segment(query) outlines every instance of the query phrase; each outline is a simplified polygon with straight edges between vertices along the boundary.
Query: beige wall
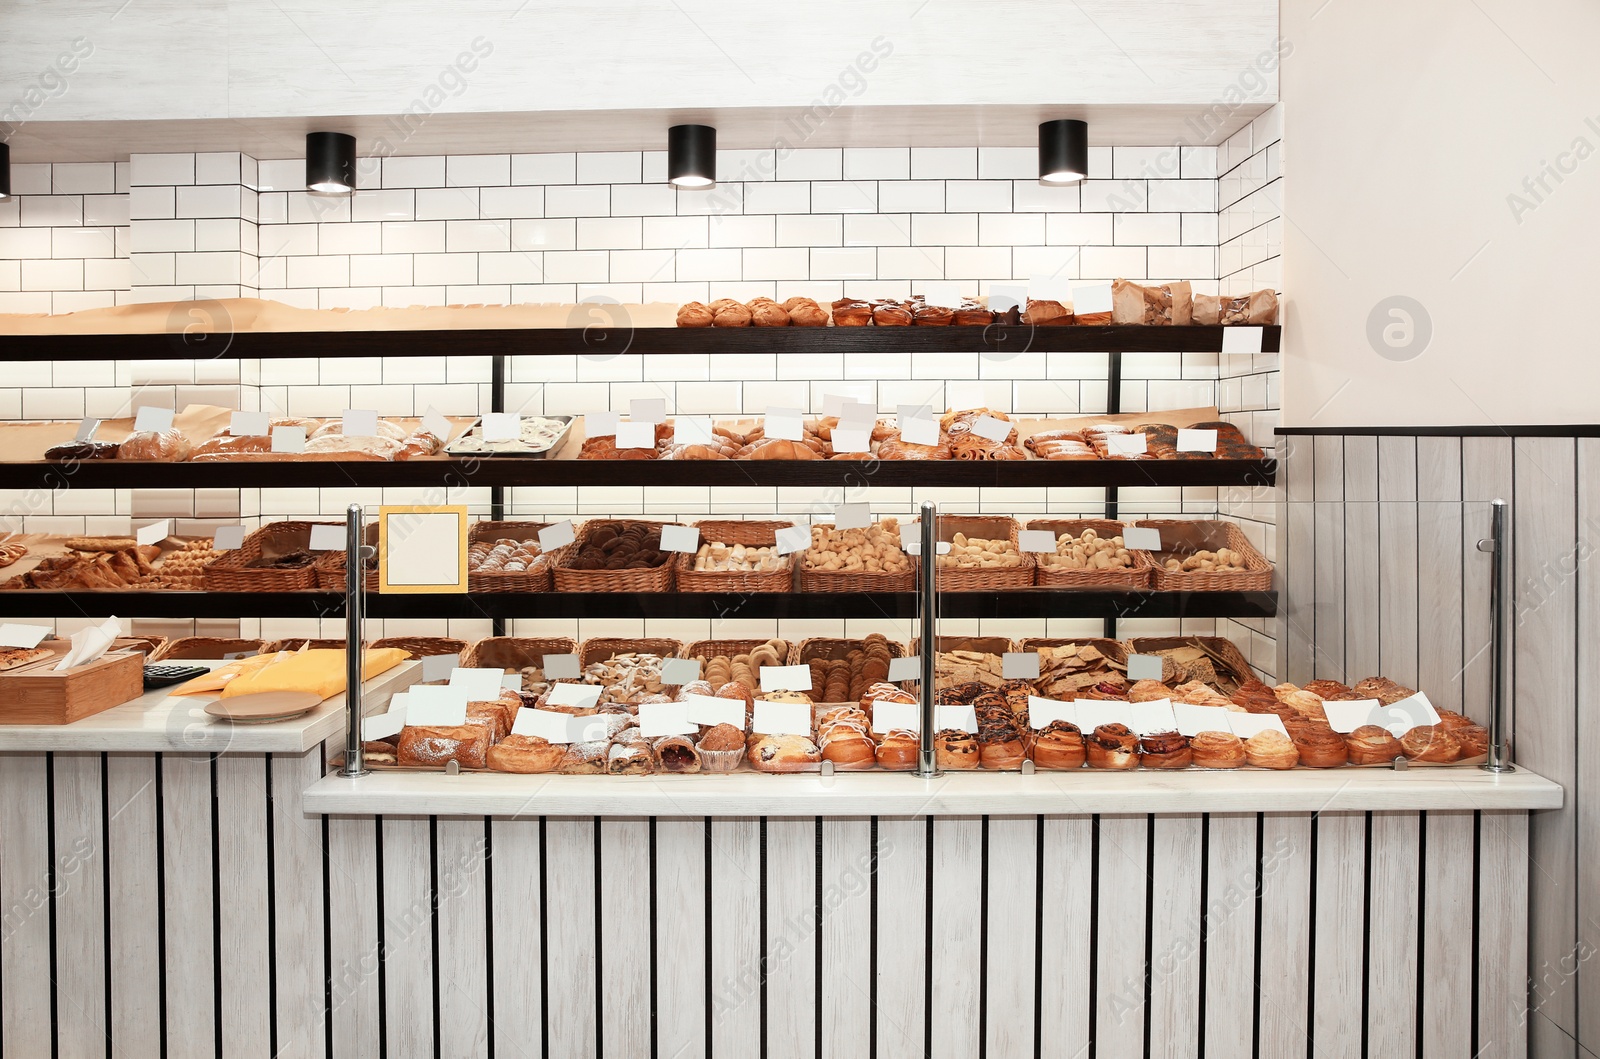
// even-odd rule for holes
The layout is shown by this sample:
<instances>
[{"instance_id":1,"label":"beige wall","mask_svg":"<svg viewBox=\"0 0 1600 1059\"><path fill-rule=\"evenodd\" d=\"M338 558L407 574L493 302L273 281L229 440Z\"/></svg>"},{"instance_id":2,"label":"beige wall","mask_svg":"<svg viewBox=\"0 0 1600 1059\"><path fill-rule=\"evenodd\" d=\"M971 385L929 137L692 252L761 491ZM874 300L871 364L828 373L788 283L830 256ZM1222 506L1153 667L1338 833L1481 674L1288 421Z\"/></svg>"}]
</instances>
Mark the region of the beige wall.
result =
<instances>
[{"instance_id":1,"label":"beige wall","mask_svg":"<svg viewBox=\"0 0 1600 1059\"><path fill-rule=\"evenodd\" d=\"M1288 298L1283 415L1289 425L1503 424L1600 421L1600 368L1590 323L1600 264L1594 240L1600 212L1600 155L1580 161L1573 150L1600 152L1600 74L1592 53L1600 34L1600 7L1577 0L1547 0L1535 6L1492 0L1461 4L1380 2L1376 0L1282 0L1282 32L1293 48L1282 69L1285 163L1293 172L1285 200L1284 288ZM1375 305L1395 294L1417 299L1433 323L1426 349L1397 348L1387 360L1368 342L1367 319ZM1575 169L1541 191L1536 182L1544 163Z\"/></svg>"}]
</instances>

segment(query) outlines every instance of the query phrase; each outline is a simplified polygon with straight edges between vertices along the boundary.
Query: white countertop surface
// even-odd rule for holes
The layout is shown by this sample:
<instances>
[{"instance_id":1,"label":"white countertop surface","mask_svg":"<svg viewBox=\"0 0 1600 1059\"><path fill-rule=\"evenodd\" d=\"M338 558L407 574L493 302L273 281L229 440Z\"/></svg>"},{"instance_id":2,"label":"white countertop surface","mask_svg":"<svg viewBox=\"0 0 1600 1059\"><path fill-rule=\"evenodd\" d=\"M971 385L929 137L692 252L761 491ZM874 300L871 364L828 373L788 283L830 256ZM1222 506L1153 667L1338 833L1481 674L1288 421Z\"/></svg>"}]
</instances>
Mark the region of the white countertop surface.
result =
<instances>
[{"instance_id":1,"label":"white countertop surface","mask_svg":"<svg viewBox=\"0 0 1600 1059\"><path fill-rule=\"evenodd\" d=\"M148 692L137 699L67 725L0 725L0 751L57 751L187 753L301 753L345 731L346 696L342 693L329 699L311 711L293 720L261 724L234 724L205 715L204 707L216 697L213 693L175 697L165 688ZM409 660L362 684L364 713L383 712L391 695L417 681L421 675L420 663ZM214 668L223 664L219 661L183 660L171 663Z\"/></svg>"},{"instance_id":2,"label":"white countertop surface","mask_svg":"<svg viewBox=\"0 0 1600 1059\"><path fill-rule=\"evenodd\" d=\"M1004 815L1126 813L1270 812L1471 809L1529 810L1561 807L1563 788L1529 771L1493 775L1471 765L1462 768L1259 771L1112 772L1083 769L1070 772L1006 773L951 773L928 781L903 773L862 773L769 775L748 773L628 777L377 772L352 780L329 774L309 788L304 803L311 813L467 816L845 816Z\"/></svg>"}]
</instances>

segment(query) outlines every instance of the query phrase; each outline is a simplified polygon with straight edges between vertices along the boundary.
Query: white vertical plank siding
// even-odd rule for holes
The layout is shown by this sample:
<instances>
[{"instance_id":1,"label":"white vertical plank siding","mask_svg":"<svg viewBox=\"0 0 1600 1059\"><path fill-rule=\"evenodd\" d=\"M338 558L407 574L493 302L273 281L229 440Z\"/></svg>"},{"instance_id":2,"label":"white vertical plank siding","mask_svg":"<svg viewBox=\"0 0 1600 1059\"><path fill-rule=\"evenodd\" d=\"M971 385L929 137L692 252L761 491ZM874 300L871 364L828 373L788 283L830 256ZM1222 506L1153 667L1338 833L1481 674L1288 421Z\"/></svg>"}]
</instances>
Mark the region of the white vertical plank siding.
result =
<instances>
[{"instance_id":1,"label":"white vertical plank siding","mask_svg":"<svg viewBox=\"0 0 1600 1059\"><path fill-rule=\"evenodd\" d=\"M824 1059L843 1059L860 1054L863 1043L870 1041L873 1015L871 1004L872 974L872 822L870 818L837 818L824 821L822 833L821 894L822 917L821 1018L821 1049Z\"/></svg>"},{"instance_id":2,"label":"white vertical plank siding","mask_svg":"<svg viewBox=\"0 0 1600 1059\"><path fill-rule=\"evenodd\" d=\"M1313 485L1317 525L1314 546L1314 579L1316 598L1312 609L1314 620L1313 658L1308 671L1312 677L1343 680L1347 674L1345 659L1345 563L1346 518L1342 503L1344 496L1344 438L1318 436L1312 439L1314 452Z\"/></svg>"},{"instance_id":3,"label":"white vertical plank siding","mask_svg":"<svg viewBox=\"0 0 1600 1059\"><path fill-rule=\"evenodd\" d=\"M711 949L713 1001L712 1055L759 1055L762 1031L760 997L762 949L761 944L761 822L755 818L717 818L711 822L712 850L712 903Z\"/></svg>"},{"instance_id":4,"label":"white vertical plank siding","mask_svg":"<svg viewBox=\"0 0 1600 1059\"><path fill-rule=\"evenodd\" d=\"M1202 912L1201 891L1205 867L1202 856L1202 818L1198 815L1157 816L1152 823L1154 846L1149 875L1158 887L1151 918L1150 1053L1176 1059L1198 1056L1199 994L1202 973L1201 952Z\"/></svg>"},{"instance_id":5,"label":"white vertical plank siding","mask_svg":"<svg viewBox=\"0 0 1600 1059\"><path fill-rule=\"evenodd\" d=\"M1461 442L1458 438L1422 437L1417 439L1418 613L1418 663L1416 687L1425 690L1435 704L1459 709L1463 699L1462 679L1463 615L1466 605L1486 606L1485 600L1467 601L1463 594L1463 518L1461 500ZM1484 558L1474 551L1472 560Z\"/></svg>"},{"instance_id":6,"label":"white vertical plank siding","mask_svg":"<svg viewBox=\"0 0 1600 1059\"><path fill-rule=\"evenodd\" d=\"M1344 567L1345 682L1351 683L1381 671L1381 570L1372 555L1383 552L1379 514L1378 438L1353 435L1344 439L1344 497L1343 516L1347 557ZM1402 629L1400 635L1415 635L1411 629Z\"/></svg>"},{"instance_id":7,"label":"white vertical plank siding","mask_svg":"<svg viewBox=\"0 0 1600 1059\"><path fill-rule=\"evenodd\" d=\"M1600 543L1600 439L1586 438L1578 440L1578 557L1581 563L1577 575L1577 701L1579 705L1576 754L1578 766L1576 797L1581 797L1577 814L1577 917L1581 937L1592 947L1600 950L1600 809L1593 792L1600 791L1600 733L1593 719L1594 703L1600 699L1600 579L1592 561ZM1578 970L1579 1039L1592 1049L1600 1049L1600 969L1587 963Z\"/></svg>"},{"instance_id":8,"label":"white vertical plank siding","mask_svg":"<svg viewBox=\"0 0 1600 1059\"><path fill-rule=\"evenodd\" d=\"M1315 983L1311 1000L1314 1010L1311 1027L1317 1059L1361 1059L1363 1023L1361 1014L1365 995L1363 960L1366 908L1366 813L1319 813L1314 824L1317 849L1316 873L1312 881L1315 888L1315 962L1308 977Z\"/></svg>"},{"instance_id":9,"label":"white vertical plank siding","mask_svg":"<svg viewBox=\"0 0 1600 1059\"><path fill-rule=\"evenodd\" d=\"M1419 649L1418 572L1417 440L1407 437L1380 437L1379 442L1378 480L1379 492L1378 518L1380 546L1377 550L1377 562L1380 578L1379 619L1382 631L1377 668L1369 673L1352 674L1352 679L1381 674L1408 686L1416 687ZM1362 562L1353 554L1352 567Z\"/></svg>"},{"instance_id":10,"label":"white vertical plank siding","mask_svg":"<svg viewBox=\"0 0 1600 1059\"><path fill-rule=\"evenodd\" d=\"M119 1055L159 1055L162 1014L160 998L160 848L157 842L157 760L152 756L113 754L107 756L106 807L109 840L107 848L111 987L111 1029ZM9 991L9 979L2 984Z\"/></svg>"},{"instance_id":11,"label":"white vertical plank siding","mask_svg":"<svg viewBox=\"0 0 1600 1059\"><path fill-rule=\"evenodd\" d=\"M766 1025L766 1054L773 1059L810 1059L815 1053L816 1032L815 1021L817 946L821 924L815 912L817 825L813 818L771 818L767 822L766 916Z\"/></svg>"},{"instance_id":12,"label":"white vertical plank siding","mask_svg":"<svg viewBox=\"0 0 1600 1059\"><path fill-rule=\"evenodd\" d=\"M271 979L271 935L268 928L271 879L268 863L266 759L260 754L230 754L217 757L217 861L220 899L217 909L221 959L217 962L222 981L221 1030L223 1055L229 1059L270 1056L272 1024L271 993L260 986Z\"/></svg>"},{"instance_id":13,"label":"white vertical plank siding","mask_svg":"<svg viewBox=\"0 0 1600 1059\"><path fill-rule=\"evenodd\" d=\"M1384 1054L1413 1055L1417 1033L1416 993L1418 962L1417 946L1419 857L1420 849L1418 814L1412 813L1375 812L1371 814L1368 933L1369 949L1367 1030L1370 1044L1381 1046Z\"/></svg>"},{"instance_id":14,"label":"white vertical plank siding","mask_svg":"<svg viewBox=\"0 0 1600 1059\"><path fill-rule=\"evenodd\" d=\"M1259 1055L1264 1059L1298 1059L1307 1054L1307 1040L1310 1032L1307 982L1303 973L1310 960L1309 942L1311 897L1311 825L1307 814L1263 814L1261 836L1260 937L1260 1016L1258 1024Z\"/></svg>"},{"instance_id":15,"label":"white vertical plank siding","mask_svg":"<svg viewBox=\"0 0 1600 1059\"><path fill-rule=\"evenodd\" d=\"M1090 904L1086 897L1094 888L1093 821L1088 817L1046 817L1042 851L1046 893L1041 911L1040 944L1041 1009L1040 1014L1040 1055L1049 1059L1071 1059L1087 1055L1090 1043L1090 1020L1095 1001L1087 986L1093 968Z\"/></svg>"},{"instance_id":16,"label":"white vertical plank siding","mask_svg":"<svg viewBox=\"0 0 1600 1059\"><path fill-rule=\"evenodd\" d=\"M1423 1053L1429 1059L1470 1059L1474 1052L1472 1044L1472 970L1475 911L1473 904L1474 874L1462 870L1459 852L1472 847L1475 821L1472 811L1435 811L1426 814L1422 955L1421 959L1423 994L1420 1016Z\"/></svg>"},{"instance_id":17,"label":"white vertical plank siding","mask_svg":"<svg viewBox=\"0 0 1600 1059\"><path fill-rule=\"evenodd\" d=\"M546 947L549 1053L551 1057L577 1057L597 1054L596 969L597 945L595 914L596 891L595 862L596 824L589 818L549 818L546 822L545 866L546 870L547 922Z\"/></svg>"},{"instance_id":18,"label":"white vertical plank siding","mask_svg":"<svg viewBox=\"0 0 1600 1059\"><path fill-rule=\"evenodd\" d=\"M1254 1017L1255 993L1253 977L1255 946L1257 835L1256 814L1210 814L1206 873L1207 889L1204 909L1207 946L1205 957L1205 1055L1212 1056L1250 1055L1254 1046Z\"/></svg>"},{"instance_id":19,"label":"white vertical plank siding","mask_svg":"<svg viewBox=\"0 0 1600 1059\"><path fill-rule=\"evenodd\" d=\"M930 1054L937 1059L960 1059L978 1054L981 1040L980 1004L982 851L982 819L974 817L942 817L934 820L932 888L934 943L929 954L929 971L932 977Z\"/></svg>"},{"instance_id":20,"label":"white vertical plank siding","mask_svg":"<svg viewBox=\"0 0 1600 1059\"><path fill-rule=\"evenodd\" d=\"M542 871L540 821L536 818L495 819L491 824L492 855L486 868L492 877L492 918L495 943L491 978L495 1009L493 1031L496 1056L526 1059L542 1056L543 984L540 883Z\"/></svg>"},{"instance_id":21,"label":"white vertical plank siding","mask_svg":"<svg viewBox=\"0 0 1600 1059\"><path fill-rule=\"evenodd\" d=\"M706 944L707 908L707 823L700 819L661 819L656 822L657 836L656 872L657 914L655 925L657 990L656 994L657 1048L659 1056L693 1059L707 1055L707 973L709 954Z\"/></svg>"},{"instance_id":22,"label":"white vertical plank siding","mask_svg":"<svg viewBox=\"0 0 1600 1059\"><path fill-rule=\"evenodd\" d=\"M162 786L164 912L166 1008L166 1054L169 1059L215 1057L215 999L216 969L213 927L217 913L213 900L212 765L210 755L164 754L160 763Z\"/></svg>"},{"instance_id":23,"label":"white vertical plank siding","mask_svg":"<svg viewBox=\"0 0 1600 1059\"><path fill-rule=\"evenodd\" d=\"M651 968L647 953L651 916L650 902L651 874L648 818L608 817L599 821L600 863L598 895L601 912L599 950L602 955L600 979L601 1013L604 1054L622 1059L648 1059L650 1052Z\"/></svg>"},{"instance_id":24,"label":"white vertical plank siding","mask_svg":"<svg viewBox=\"0 0 1600 1059\"><path fill-rule=\"evenodd\" d=\"M340 1058L368 1054L380 1033L380 942L377 895L383 885L377 866L377 839L383 819L333 816L328 819L328 941L330 956L331 997L329 1015L332 1025L332 1055Z\"/></svg>"},{"instance_id":25,"label":"white vertical plank siding","mask_svg":"<svg viewBox=\"0 0 1600 1059\"><path fill-rule=\"evenodd\" d=\"M989 899L980 913L987 933L985 994L989 999L985 1026L986 1056L1032 1056L1034 1054L1035 945L1037 918L1034 881L1038 876L1038 830L1036 817L991 817L988 822L987 886Z\"/></svg>"},{"instance_id":26,"label":"white vertical plank siding","mask_svg":"<svg viewBox=\"0 0 1600 1059\"><path fill-rule=\"evenodd\" d=\"M1551 1028L1539 1011L1554 982L1545 980L1545 971L1529 964L1528 925L1530 863L1528 851L1529 821L1527 813L1485 811L1480 813L1478 919L1478 1055L1522 1059L1531 1054L1542 1059L1546 1055L1561 1053L1538 1050L1551 1045ZM1536 1027L1538 1044L1529 1052L1530 1027ZM1559 968L1550 968L1550 973L1559 978Z\"/></svg>"},{"instance_id":27,"label":"white vertical plank siding","mask_svg":"<svg viewBox=\"0 0 1600 1059\"><path fill-rule=\"evenodd\" d=\"M488 878L484 821L475 818L439 819L436 824L436 913L438 921L438 1033L440 1054L467 1058L487 1055L489 1034L487 942Z\"/></svg>"},{"instance_id":28,"label":"white vertical plank siding","mask_svg":"<svg viewBox=\"0 0 1600 1059\"><path fill-rule=\"evenodd\" d=\"M1101 1059L1139 1059L1144 1053L1144 983L1147 910L1149 817L1142 815L1101 815L1096 887L1099 899L1095 1055Z\"/></svg>"},{"instance_id":29,"label":"white vertical plank siding","mask_svg":"<svg viewBox=\"0 0 1600 1059\"><path fill-rule=\"evenodd\" d=\"M278 1059L323 1059L327 1055L324 932L324 818L306 815L301 806L302 791L322 774L322 752L320 746L303 755L275 755L270 758L273 849L272 882L274 893ZM369 903L377 879L370 874L362 880L367 890L360 896ZM375 924L375 907L370 916Z\"/></svg>"},{"instance_id":30,"label":"white vertical plank siding","mask_svg":"<svg viewBox=\"0 0 1600 1059\"><path fill-rule=\"evenodd\" d=\"M430 821L428 817L388 816L381 821L383 914L381 923L384 976L384 1026L390 1051L402 1055L428 1055L434 1048L434 926L433 854Z\"/></svg>"},{"instance_id":31,"label":"white vertical plank siding","mask_svg":"<svg viewBox=\"0 0 1600 1059\"><path fill-rule=\"evenodd\" d=\"M100 753L57 752L53 755L54 797L56 960L55 980L58 1015L59 1053L64 1056L102 1054L109 1029L106 1007L105 901L102 781L104 758Z\"/></svg>"},{"instance_id":32,"label":"white vertical plank siding","mask_svg":"<svg viewBox=\"0 0 1600 1059\"><path fill-rule=\"evenodd\" d=\"M49 1056L52 1034L49 959L51 927L50 923L49 832L47 757L41 753L0 755L0 907L5 913L3 942L0 946L0 1051L4 1055Z\"/></svg>"},{"instance_id":33,"label":"white vertical plank siding","mask_svg":"<svg viewBox=\"0 0 1600 1059\"><path fill-rule=\"evenodd\" d=\"M1284 680L1302 684L1315 678L1314 655L1316 643L1316 536L1319 526L1318 512L1315 505L1314 438L1309 436L1279 438L1280 484L1283 498L1277 569L1283 583L1279 604L1280 668Z\"/></svg>"},{"instance_id":34,"label":"white vertical plank siding","mask_svg":"<svg viewBox=\"0 0 1600 1059\"><path fill-rule=\"evenodd\" d=\"M1491 556L1476 551L1476 541L1490 536L1490 501L1497 498L1512 501L1512 438L1467 437L1462 439L1463 537L1462 591L1463 595L1463 673L1462 680L1464 712L1484 724L1488 720L1490 698L1490 616L1489 603ZM1509 515L1510 548L1515 548L1516 510Z\"/></svg>"},{"instance_id":35,"label":"white vertical plank siding","mask_svg":"<svg viewBox=\"0 0 1600 1059\"><path fill-rule=\"evenodd\" d=\"M878 1056L882 1059L921 1059L925 1054L925 991L928 955L925 925L929 896L927 888L927 823L925 819L879 818L875 884L877 905L876 939L878 962L876 981L877 999L874 1014Z\"/></svg>"}]
</instances>

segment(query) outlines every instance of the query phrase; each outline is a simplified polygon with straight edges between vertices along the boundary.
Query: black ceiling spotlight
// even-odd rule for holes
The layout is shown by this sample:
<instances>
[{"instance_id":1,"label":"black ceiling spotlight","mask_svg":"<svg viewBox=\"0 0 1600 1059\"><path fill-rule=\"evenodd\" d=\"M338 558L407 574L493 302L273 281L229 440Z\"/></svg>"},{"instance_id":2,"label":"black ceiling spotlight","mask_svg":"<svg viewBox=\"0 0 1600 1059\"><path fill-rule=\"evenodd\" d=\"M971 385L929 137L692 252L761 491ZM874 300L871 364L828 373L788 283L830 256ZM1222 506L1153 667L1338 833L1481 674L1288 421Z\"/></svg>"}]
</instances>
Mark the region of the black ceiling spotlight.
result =
<instances>
[{"instance_id":1,"label":"black ceiling spotlight","mask_svg":"<svg viewBox=\"0 0 1600 1059\"><path fill-rule=\"evenodd\" d=\"M669 128L668 159L668 183L679 189L709 189L716 184L716 128L704 125L676 125Z\"/></svg>"},{"instance_id":2,"label":"black ceiling spotlight","mask_svg":"<svg viewBox=\"0 0 1600 1059\"><path fill-rule=\"evenodd\" d=\"M354 137L347 134L332 132L312 132L306 136L306 188L312 192L334 195L352 194L356 189L356 153L357 143Z\"/></svg>"},{"instance_id":3,"label":"black ceiling spotlight","mask_svg":"<svg viewBox=\"0 0 1600 1059\"><path fill-rule=\"evenodd\" d=\"M1088 168L1087 122L1073 119L1062 119L1041 123L1038 128L1039 182L1044 185L1062 185L1074 183L1087 177Z\"/></svg>"},{"instance_id":4,"label":"black ceiling spotlight","mask_svg":"<svg viewBox=\"0 0 1600 1059\"><path fill-rule=\"evenodd\" d=\"M11 196L11 184L9 150L9 145L0 142L0 201L8 200Z\"/></svg>"}]
</instances>

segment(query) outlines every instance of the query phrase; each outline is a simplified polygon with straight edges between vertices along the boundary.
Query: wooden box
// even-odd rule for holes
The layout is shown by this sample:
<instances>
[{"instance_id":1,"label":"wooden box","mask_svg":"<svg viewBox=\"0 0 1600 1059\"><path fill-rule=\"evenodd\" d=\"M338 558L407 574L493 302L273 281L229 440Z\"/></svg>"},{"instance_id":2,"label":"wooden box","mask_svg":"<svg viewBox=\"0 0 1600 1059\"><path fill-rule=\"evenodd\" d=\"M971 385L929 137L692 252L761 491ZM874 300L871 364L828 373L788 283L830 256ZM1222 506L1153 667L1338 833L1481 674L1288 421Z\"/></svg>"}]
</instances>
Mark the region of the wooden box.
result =
<instances>
[{"instance_id":1,"label":"wooden box","mask_svg":"<svg viewBox=\"0 0 1600 1059\"><path fill-rule=\"evenodd\" d=\"M144 654L136 650L117 650L88 664L57 672L53 668L70 647L68 641L47 641L40 645L55 652L53 657L0 674L0 724L39 725L64 725L137 699L144 693L143 680Z\"/></svg>"}]
</instances>

